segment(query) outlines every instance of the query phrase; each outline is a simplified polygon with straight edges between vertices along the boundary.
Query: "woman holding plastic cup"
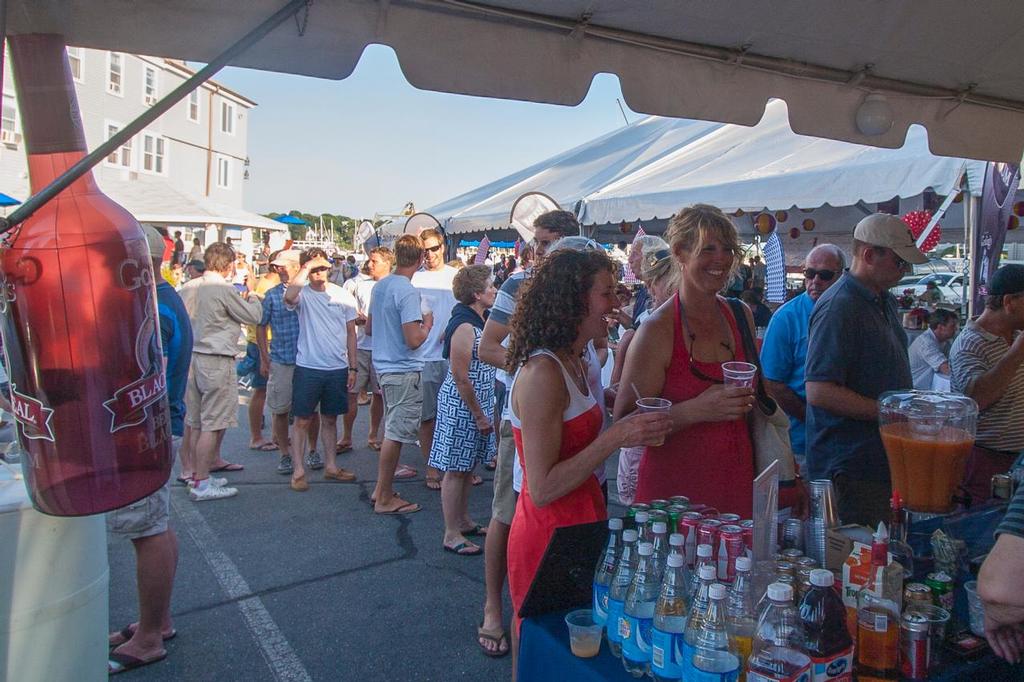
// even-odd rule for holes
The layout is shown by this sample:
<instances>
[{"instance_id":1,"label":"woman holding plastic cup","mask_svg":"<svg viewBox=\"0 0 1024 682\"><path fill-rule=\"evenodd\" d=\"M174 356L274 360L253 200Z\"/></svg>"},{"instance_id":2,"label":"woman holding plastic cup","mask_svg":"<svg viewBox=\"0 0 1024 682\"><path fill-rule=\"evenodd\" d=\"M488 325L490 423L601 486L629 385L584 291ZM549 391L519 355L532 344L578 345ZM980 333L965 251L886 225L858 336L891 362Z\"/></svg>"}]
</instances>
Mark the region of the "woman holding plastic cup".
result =
<instances>
[{"instance_id":1,"label":"woman holding plastic cup","mask_svg":"<svg viewBox=\"0 0 1024 682\"><path fill-rule=\"evenodd\" d=\"M670 401L673 429L662 446L648 446L640 462L636 495L638 502L684 494L694 501L749 518L752 512L753 450L745 417L754 404L753 376L741 366L723 368L723 363L748 363L737 322L729 303L719 295L733 274L740 257L740 241L735 227L719 209L704 204L682 209L670 223L665 235L680 271L678 291L640 326L627 352L614 412L617 419L637 410L637 399L656 397ZM750 330L754 328L751 312L743 307Z\"/></svg>"},{"instance_id":2,"label":"woman holding plastic cup","mask_svg":"<svg viewBox=\"0 0 1024 682\"><path fill-rule=\"evenodd\" d=\"M593 471L619 448L652 443L664 438L672 424L666 414L640 414L617 422L602 432L603 414L589 386L582 356L590 340L607 335L607 318L615 313L617 303L615 287L617 266L601 249L578 251L564 249L549 255L522 286L516 311L511 320L507 363L515 376L510 392L510 410L516 451L525 474L508 540L508 579L514 611L518 613L555 528L606 519L605 501ZM517 618L512 651L516 652Z\"/></svg>"}]
</instances>

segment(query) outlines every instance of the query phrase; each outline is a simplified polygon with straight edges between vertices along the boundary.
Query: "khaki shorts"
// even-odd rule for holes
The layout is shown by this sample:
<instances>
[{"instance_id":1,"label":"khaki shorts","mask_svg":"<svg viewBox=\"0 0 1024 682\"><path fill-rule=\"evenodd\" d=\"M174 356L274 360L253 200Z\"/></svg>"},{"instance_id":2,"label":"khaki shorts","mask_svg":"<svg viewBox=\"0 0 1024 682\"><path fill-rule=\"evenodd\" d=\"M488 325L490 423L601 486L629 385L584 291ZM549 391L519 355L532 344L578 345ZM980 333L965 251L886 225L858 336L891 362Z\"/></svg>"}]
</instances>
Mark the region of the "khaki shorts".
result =
<instances>
[{"instance_id":1,"label":"khaki shorts","mask_svg":"<svg viewBox=\"0 0 1024 682\"><path fill-rule=\"evenodd\" d=\"M272 415L288 414L291 410L293 392L292 387L295 364L281 364L272 361L269 368L266 399L266 404Z\"/></svg>"},{"instance_id":2,"label":"khaki shorts","mask_svg":"<svg viewBox=\"0 0 1024 682\"><path fill-rule=\"evenodd\" d=\"M234 357L193 353L187 384L185 397L186 411L186 422L190 427L204 431L218 431L237 425L238 391Z\"/></svg>"},{"instance_id":3,"label":"khaki shorts","mask_svg":"<svg viewBox=\"0 0 1024 682\"><path fill-rule=\"evenodd\" d=\"M428 361L424 363L421 382L423 394L421 420L426 421L435 420L437 413L437 396L448 371L449 363L445 360L439 361Z\"/></svg>"},{"instance_id":4,"label":"khaki shorts","mask_svg":"<svg viewBox=\"0 0 1024 682\"><path fill-rule=\"evenodd\" d=\"M373 368L372 363L372 351L362 349L358 349L356 366L357 372L357 376L354 388L349 393L360 393L364 391L374 393L380 393L380 389L376 372Z\"/></svg>"},{"instance_id":5,"label":"khaki shorts","mask_svg":"<svg viewBox=\"0 0 1024 682\"><path fill-rule=\"evenodd\" d=\"M109 532L132 540L161 534L168 531L170 482L170 477L162 487L150 495L129 505L110 512L106 516L107 527ZM175 435L172 439L172 461L176 461L182 438Z\"/></svg>"},{"instance_id":6,"label":"khaki shorts","mask_svg":"<svg viewBox=\"0 0 1024 682\"><path fill-rule=\"evenodd\" d=\"M506 525L511 526L516 506L516 496L513 486L514 475L513 471L516 452L510 420L502 420L500 426L500 437L493 482L492 518Z\"/></svg>"},{"instance_id":7,"label":"khaki shorts","mask_svg":"<svg viewBox=\"0 0 1024 682\"><path fill-rule=\"evenodd\" d=\"M408 372L404 373L391 373L380 375L379 380L384 400L385 409L384 420L384 438L398 442L412 444L418 440L422 406L421 376L419 372Z\"/></svg>"}]
</instances>

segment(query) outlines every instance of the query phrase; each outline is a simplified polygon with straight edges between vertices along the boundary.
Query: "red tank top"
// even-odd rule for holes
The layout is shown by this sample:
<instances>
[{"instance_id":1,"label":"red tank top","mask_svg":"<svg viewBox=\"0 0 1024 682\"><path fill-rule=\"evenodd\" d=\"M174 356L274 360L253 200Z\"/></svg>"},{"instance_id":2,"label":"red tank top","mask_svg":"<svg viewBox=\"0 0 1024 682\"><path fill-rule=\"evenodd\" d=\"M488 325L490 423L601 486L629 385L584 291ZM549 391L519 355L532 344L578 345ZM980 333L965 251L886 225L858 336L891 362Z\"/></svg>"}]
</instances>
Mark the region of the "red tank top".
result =
<instances>
[{"instance_id":1,"label":"red tank top","mask_svg":"<svg viewBox=\"0 0 1024 682\"><path fill-rule=\"evenodd\" d=\"M639 466L636 502L642 502L684 494L695 504L705 504L716 508L720 511L740 514L744 518L750 518L752 513L752 484L754 476L753 450L746 419L732 421L704 422L676 432L667 437L663 446L646 448ZM673 350L661 396L675 403L694 399L713 383L699 378L690 371L690 357L684 341L681 323L681 304L677 293L672 300L674 315ZM729 324L734 344L736 360L746 361L742 341L729 305L718 299L721 312ZM694 364L701 373L711 378L722 379L721 363L708 363L694 360Z\"/></svg>"}]
</instances>

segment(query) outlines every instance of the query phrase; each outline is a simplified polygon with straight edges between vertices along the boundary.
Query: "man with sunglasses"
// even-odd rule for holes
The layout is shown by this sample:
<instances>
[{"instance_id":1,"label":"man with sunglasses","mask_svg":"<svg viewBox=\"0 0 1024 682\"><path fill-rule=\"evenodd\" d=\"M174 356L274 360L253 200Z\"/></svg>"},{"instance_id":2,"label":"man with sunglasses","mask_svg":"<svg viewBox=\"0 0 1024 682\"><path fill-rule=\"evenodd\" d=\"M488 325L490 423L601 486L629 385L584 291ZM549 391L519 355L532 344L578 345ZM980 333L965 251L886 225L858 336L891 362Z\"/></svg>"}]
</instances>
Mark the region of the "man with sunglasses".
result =
<instances>
[{"instance_id":1,"label":"man with sunglasses","mask_svg":"<svg viewBox=\"0 0 1024 682\"><path fill-rule=\"evenodd\" d=\"M761 352L762 371L767 391L778 403L789 417L792 449L802 471L804 467L806 395L804 373L807 356L809 321L816 301L830 287L837 282L845 269L846 259L841 249L833 244L822 244L813 248L806 258L804 265L805 291L780 307L774 314L768 324Z\"/></svg>"},{"instance_id":2,"label":"man with sunglasses","mask_svg":"<svg viewBox=\"0 0 1024 682\"><path fill-rule=\"evenodd\" d=\"M806 430L806 467L810 479L832 479L838 498L841 521L872 526L888 518L891 487L888 463L878 429L878 398L884 391L913 388L906 337L893 295L888 291L910 270L910 264L924 264L929 259L919 251L907 225L897 216L876 213L861 220L854 230L853 262L847 274L820 296L811 315L806 370L807 413Z\"/></svg>"}]
</instances>

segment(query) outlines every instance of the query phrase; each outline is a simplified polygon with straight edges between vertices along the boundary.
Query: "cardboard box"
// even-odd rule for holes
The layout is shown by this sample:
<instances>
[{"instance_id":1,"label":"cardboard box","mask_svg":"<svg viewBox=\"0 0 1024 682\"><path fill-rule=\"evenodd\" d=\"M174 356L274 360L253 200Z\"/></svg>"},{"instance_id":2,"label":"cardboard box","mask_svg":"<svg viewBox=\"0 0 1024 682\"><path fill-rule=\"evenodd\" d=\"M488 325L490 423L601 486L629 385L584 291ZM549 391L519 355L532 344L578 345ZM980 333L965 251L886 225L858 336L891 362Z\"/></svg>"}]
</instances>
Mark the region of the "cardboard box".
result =
<instances>
[{"instance_id":1,"label":"cardboard box","mask_svg":"<svg viewBox=\"0 0 1024 682\"><path fill-rule=\"evenodd\" d=\"M826 545L825 568L831 570L837 574L841 574L845 562L854 548L854 542L866 543L870 547L872 539L872 529L865 526L849 524L833 529L827 529L826 534Z\"/></svg>"},{"instance_id":2,"label":"cardboard box","mask_svg":"<svg viewBox=\"0 0 1024 682\"><path fill-rule=\"evenodd\" d=\"M857 609L857 594L872 576L881 587L881 591L875 590L876 595L894 603L897 617L901 610L903 579L903 566L893 561L891 553L888 557L888 566L878 567L874 576L871 575L871 545L853 541L853 548L842 566L843 591L842 596L845 606L849 609Z\"/></svg>"}]
</instances>

